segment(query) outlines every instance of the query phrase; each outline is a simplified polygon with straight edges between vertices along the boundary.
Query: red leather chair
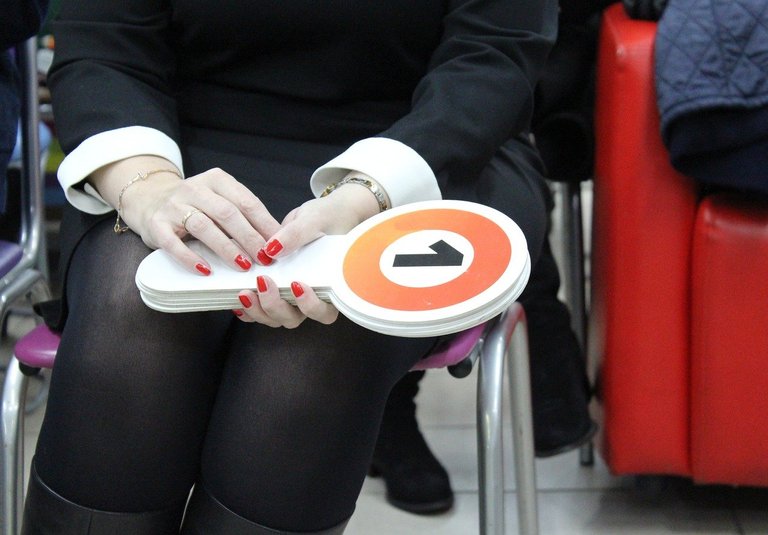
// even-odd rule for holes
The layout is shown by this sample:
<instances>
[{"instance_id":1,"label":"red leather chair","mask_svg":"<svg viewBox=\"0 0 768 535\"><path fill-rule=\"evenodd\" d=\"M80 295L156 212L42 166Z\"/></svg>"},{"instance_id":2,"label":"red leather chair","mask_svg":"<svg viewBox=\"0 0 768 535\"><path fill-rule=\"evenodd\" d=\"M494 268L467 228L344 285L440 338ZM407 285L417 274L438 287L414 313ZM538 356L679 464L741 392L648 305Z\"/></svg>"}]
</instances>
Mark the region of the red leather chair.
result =
<instances>
[{"instance_id":1,"label":"red leather chair","mask_svg":"<svg viewBox=\"0 0 768 535\"><path fill-rule=\"evenodd\" d=\"M693 182L672 169L661 139L653 82L653 45L656 23L629 19L620 3L606 9L601 25L596 93L596 142L589 349L591 361L598 364L596 414L602 425L597 448L615 474L659 474L689 476L696 482L768 486L768 213L768 203L741 194L702 195Z\"/></svg>"}]
</instances>

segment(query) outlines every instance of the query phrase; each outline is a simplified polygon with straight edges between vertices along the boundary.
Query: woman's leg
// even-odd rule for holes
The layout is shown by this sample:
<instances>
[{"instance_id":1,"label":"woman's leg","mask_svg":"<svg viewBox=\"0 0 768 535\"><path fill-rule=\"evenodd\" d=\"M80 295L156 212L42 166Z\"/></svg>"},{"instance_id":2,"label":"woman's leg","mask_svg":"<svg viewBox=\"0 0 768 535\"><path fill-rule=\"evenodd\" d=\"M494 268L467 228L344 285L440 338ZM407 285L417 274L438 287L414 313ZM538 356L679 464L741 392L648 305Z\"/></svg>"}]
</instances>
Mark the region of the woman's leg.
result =
<instances>
[{"instance_id":1,"label":"woman's leg","mask_svg":"<svg viewBox=\"0 0 768 535\"><path fill-rule=\"evenodd\" d=\"M141 300L133 279L137 266L149 251L135 234L114 235L109 220L94 226L75 251L66 282L69 312L52 376L48 404L34 460L35 471L48 490L85 510L134 513L172 509L178 514L199 471L200 450L221 372L224 334L233 319L230 313L166 314L150 310ZM44 512L31 503L27 522L44 527ZM42 529L27 528L34 533L47 532Z\"/></svg>"},{"instance_id":2,"label":"woman's leg","mask_svg":"<svg viewBox=\"0 0 768 535\"><path fill-rule=\"evenodd\" d=\"M242 324L233 332L232 352L227 362L203 451L202 482L206 492L235 514L262 526L290 532L317 532L338 526L350 517L370 462L384 406L392 386L433 344L433 339L403 339L372 333L341 317L331 327L308 321L295 330L273 329L251 324ZM201 521L188 512L191 518L183 533L204 533L195 526Z\"/></svg>"}]
</instances>

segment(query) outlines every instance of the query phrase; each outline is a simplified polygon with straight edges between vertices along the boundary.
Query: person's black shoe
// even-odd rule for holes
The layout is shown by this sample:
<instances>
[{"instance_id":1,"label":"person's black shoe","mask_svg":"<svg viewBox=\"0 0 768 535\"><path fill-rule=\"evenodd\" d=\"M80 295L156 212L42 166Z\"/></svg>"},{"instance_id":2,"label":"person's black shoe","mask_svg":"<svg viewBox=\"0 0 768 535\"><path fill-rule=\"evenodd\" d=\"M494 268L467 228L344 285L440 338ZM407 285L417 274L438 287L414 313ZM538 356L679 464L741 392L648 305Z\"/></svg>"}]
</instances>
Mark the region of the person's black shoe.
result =
<instances>
[{"instance_id":1,"label":"person's black shoe","mask_svg":"<svg viewBox=\"0 0 768 535\"><path fill-rule=\"evenodd\" d=\"M453 506L454 498L448 473L431 451L419 429L416 419L414 399L418 390L418 383L424 372L411 372L396 385L390 396L381 426L378 439L369 471L369 475L383 478L387 490L386 497L390 504L405 511L417 514L435 514L447 511Z\"/></svg>"}]
</instances>

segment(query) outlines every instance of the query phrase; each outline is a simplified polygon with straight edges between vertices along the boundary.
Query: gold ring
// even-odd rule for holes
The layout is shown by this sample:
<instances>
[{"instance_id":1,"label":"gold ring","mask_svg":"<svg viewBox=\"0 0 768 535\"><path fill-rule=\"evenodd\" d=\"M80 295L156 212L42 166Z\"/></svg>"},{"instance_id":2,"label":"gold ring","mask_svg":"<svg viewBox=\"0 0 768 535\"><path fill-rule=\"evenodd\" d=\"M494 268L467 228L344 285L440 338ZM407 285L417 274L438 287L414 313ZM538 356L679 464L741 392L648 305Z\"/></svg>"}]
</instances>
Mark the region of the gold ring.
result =
<instances>
[{"instance_id":1,"label":"gold ring","mask_svg":"<svg viewBox=\"0 0 768 535\"><path fill-rule=\"evenodd\" d=\"M181 222L181 224L185 231L189 233L189 231L186 226L188 219L192 216L197 213L203 212L199 209L195 208L186 213Z\"/></svg>"}]
</instances>

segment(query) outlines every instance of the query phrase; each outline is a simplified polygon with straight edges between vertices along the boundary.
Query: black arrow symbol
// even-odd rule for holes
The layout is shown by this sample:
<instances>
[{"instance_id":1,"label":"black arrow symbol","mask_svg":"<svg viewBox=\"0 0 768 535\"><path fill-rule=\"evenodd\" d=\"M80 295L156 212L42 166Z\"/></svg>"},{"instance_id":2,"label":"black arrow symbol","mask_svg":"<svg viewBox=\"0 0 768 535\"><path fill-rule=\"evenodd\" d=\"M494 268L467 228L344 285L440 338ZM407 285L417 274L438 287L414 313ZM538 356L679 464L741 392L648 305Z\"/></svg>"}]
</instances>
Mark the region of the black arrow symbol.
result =
<instances>
[{"instance_id":1,"label":"black arrow symbol","mask_svg":"<svg viewBox=\"0 0 768 535\"><path fill-rule=\"evenodd\" d=\"M395 255L393 267L427 267L450 266L461 266L463 259L463 254L443 240L440 240L429 246L436 254L401 254Z\"/></svg>"}]
</instances>

